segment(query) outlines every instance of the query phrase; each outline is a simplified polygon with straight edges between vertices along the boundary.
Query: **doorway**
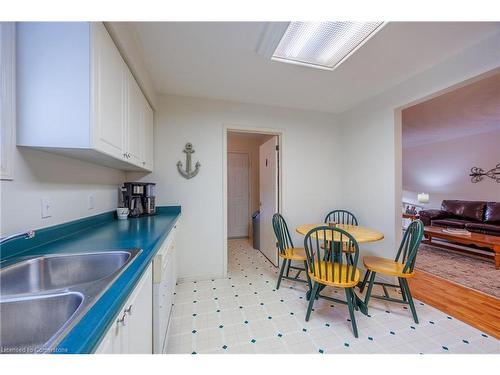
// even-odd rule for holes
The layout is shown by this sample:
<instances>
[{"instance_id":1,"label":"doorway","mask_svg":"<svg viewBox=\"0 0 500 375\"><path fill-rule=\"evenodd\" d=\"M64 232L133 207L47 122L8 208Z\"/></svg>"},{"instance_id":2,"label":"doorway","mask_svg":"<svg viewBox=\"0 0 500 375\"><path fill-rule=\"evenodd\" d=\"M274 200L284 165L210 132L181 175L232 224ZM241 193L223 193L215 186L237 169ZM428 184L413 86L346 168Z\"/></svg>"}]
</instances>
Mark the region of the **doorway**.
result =
<instances>
[{"instance_id":1,"label":"doorway","mask_svg":"<svg viewBox=\"0 0 500 375\"><path fill-rule=\"evenodd\" d=\"M446 210L438 217L432 218L431 209L441 209L443 201L461 200L464 205L497 200L498 193L488 190L493 186L475 184L470 175L470 168L475 165L487 165L498 159L498 127L492 126L499 123L500 113L495 105L499 97L498 84L500 77L500 69L495 69L395 109L395 124L397 133L396 152L400 160L396 167L397 182L396 189L396 202L405 217L407 207L421 207L417 213L427 228L434 227L438 231L449 231L448 227L465 225L468 219L457 216L446 217ZM478 246L463 247L459 241L441 240L424 240L420 246L415 264L415 274L410 283L415 298L496 337L500 337L499 324L492 324L492 316L498 311L500 304L494 288L495 273L494 264ZM481 306L484 314L476 314L477 306ZM401 229L401 211L399 211L398 225ZM467 305L462 304L464 300L468 301Z\"/></svg>"},{"instance_id":2,"label":"doorway","mask_svg":"<svg viewBox=\"0 0 500 375\"><path fill-rule=\"evenodd\" d=\"M224 181L225 223L225 270L227 274L228 245L240 241L246 241L251 248L262 253L274 266L278 266L278 253L272 225L272 216L281 209L281 165L280 161L281 157L281 133L267 130L225 129L224 136L225 140L224 155Z\"/></svg>"}]
</instances>

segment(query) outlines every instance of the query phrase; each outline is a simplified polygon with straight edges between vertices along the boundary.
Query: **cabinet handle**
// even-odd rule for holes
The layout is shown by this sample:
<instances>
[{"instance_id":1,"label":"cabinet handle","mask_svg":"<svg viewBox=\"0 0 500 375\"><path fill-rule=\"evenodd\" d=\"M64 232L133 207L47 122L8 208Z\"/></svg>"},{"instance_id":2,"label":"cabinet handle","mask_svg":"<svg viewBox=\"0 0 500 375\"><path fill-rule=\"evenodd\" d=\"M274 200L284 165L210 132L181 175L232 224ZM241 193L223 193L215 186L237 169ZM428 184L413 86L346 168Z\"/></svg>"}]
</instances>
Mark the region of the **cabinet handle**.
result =
<instances>
[{"instance_id":1,"label":"cabinet handle","mask_svg":"<svg viewBox=\"0 0 500 375\"><path fill-rule=\"evenodd\" d=\"M133 305L131 304L128 308L124 309L124 313L129 313L127 314L132 315L132 309Z\"/></svg>"},{"instance_id":2,"label":"cabinet handle","mask_svg":"<svg viewBox=\"0 0 500 375\"><path fill-rule=\"evenodd\" d=\"M144 161L141 163L144 165L147 163Z\"/></svg>"},{"instance_id":3,"label":"cabinet handle","mask_svg":"<svg viewBox=\"0 0 500 375\"><path fill-rule=\"evenodd\" d=\"M126 324L126 314L123 314L121 318L117 319L117 323L120 324L122 324L124 327Z\"/></svg>"}]
</instances>

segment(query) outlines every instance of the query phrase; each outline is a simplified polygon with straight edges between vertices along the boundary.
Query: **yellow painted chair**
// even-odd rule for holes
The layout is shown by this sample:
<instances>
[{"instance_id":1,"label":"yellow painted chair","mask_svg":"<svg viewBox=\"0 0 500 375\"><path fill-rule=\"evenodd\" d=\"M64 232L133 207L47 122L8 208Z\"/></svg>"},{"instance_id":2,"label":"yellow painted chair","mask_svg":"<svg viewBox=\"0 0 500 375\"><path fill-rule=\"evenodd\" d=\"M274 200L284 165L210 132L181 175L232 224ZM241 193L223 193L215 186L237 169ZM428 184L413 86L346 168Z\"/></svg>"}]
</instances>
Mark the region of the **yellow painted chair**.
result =
<instances>
[{"instance_id":1,"label":"yellow painted chair","mask_svg":"<svg viewBox=\"0 0 500 375\"><path fill-rule=\"evenodd\" d=\"M331 223L346 225L358 226L358 221L354 214L349 211L345 210L333 210L328 213L325 217L324 222L327 225L332 226ZM353 256L350 253L350 249L344 244L342 249L346 256Z\"/></svg>"},{"instance_id":2,"label":"yellow painted chair","mask_svg":"<svg viewBox=\"0 0 500 375\"><path fill-rule=\"evenodd\" d=\"M354 336L358 338L358 332L354 312L357 307L357 302L354 290L360 279L360 274L357 264L359 256L359 248L356 240L348 232L336 227L322 226L313 229L306 234L304 241L304 246L306 253L308 274L313 286L310 297L305 320L309 320L315 300L321 298L348 305ZM343 288L346 296L346 301L319 294L323 287L334 287ZM352 256L346 258L342 256L344 248L347 248Z\"/></svg>"},{"instance_id":3,"label":"yellow painted chair","mask_svg":"<svg viewBox=\"0 0 500 375\"><path fill-rule=\"evenodd\" d=\"M280 285L282 279L286 279L301 282L307 282L310 290L311 288L310 282L306 272L306 280L300 279L299 277L302 271L306 271L306 256L304 248L295 248L285 220L281 214L277 213L273 215L272 223L274 232L277 240L277 246L279 250L279 257L282 259L280 271L278 278L276 289L279 289ZM296 262L303 263L304 268L292 266L292 262ZM289 276L290 269L297 270L297 274L293 277Z\"/></svg>"},{"instance_id":4,"label":"yellow painted chair","mask_svg":"<svg viewBox=\"0 0 500 375\"><path fill-rule=\"evenodd\" d=\"M367 271L359 290L363 292L369 277L369 283L364 303L367 307L370 298L376 298L398 303L409 304L415 323L419 324L417 314L407 279L414 276L414 267L418 249L423 236L423 223L419 220L415 220L409 226L405 232L396 256L394 260L390 259L372 256L363 257L363 263ZM377 273L387 276L397 278L399 285L382 282L375 282L375 277ZM402 300L390 297L386 287L393 287L400 288L402 296ZM383 287L384 295L372 295L372 290L374 285L379 285Z\"/></svg>"}]
</instances>

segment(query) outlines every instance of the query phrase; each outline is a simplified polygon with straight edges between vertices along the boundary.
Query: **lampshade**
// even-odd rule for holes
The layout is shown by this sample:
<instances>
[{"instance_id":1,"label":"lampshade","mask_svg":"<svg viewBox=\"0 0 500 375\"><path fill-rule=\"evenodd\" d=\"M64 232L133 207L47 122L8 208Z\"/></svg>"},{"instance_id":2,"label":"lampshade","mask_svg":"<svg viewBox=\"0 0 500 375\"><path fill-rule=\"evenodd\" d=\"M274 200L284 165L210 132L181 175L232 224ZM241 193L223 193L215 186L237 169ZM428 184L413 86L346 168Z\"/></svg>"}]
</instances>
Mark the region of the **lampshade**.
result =
<instances>
[{"instance_id":1,"label":"lampshade","mask_svg":"<svg viewBox=\"0 0 500 375\"><path fill-rule=\"evenodd\" d=\"M417 197L418 201L418 202L423 203L428 203L429 201L429 194L427 193L418 193Z\"/></svg>"}]
</instances>

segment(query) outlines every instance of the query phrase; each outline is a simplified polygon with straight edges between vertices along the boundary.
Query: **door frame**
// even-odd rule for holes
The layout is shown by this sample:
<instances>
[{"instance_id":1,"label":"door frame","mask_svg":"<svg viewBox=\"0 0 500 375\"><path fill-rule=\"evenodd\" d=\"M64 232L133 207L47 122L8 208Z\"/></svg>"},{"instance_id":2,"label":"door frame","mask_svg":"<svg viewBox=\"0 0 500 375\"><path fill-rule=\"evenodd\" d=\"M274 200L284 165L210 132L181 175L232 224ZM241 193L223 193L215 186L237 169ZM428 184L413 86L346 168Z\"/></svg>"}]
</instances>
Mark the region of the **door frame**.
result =
<instances>
[{"instance_id":1,"label":"door frame","mask_svg":"<svg viewBox=\"0 0 500 375\"><path fill-rule=\"evenodd\" d=\"M227 279L228 263L227 214L227 151L227 140L228 132L233 131L243 133L253 133L275 135L278 137L278 143L279 147L278 156L279 163L278 180L278 211L282 213L284 208L283 203L283 186L285 185L283 179L283 171L285 167L284 158L286 149L285 144L285 130L280 128L269 128L250 126L246 126L234 124L222 124L222 168L223 172L222 185L222 199L223 205L222 209L223 219L223 224L222 239L223 245L222 250L223 254L223 275Z\"/></svg>"},{"instance_id":2,"label":"door frame","mask_svg":"<svg viewBox=\"0 0 500 375\"><path fill-rule=\"evenodd\" d=\"M248 164L248 170L247 168L248 176L248 194L247 198L248 208L248 213L251 214L251 210L252 204L251 200L252 194L251 172L252 165L250 155L248 152L240 151L227 151L226 156L230 153L237 154L242 154L247 156ZM249 231L247 231L247 234L250 235Z\"/></svg>"}]
</instances>

